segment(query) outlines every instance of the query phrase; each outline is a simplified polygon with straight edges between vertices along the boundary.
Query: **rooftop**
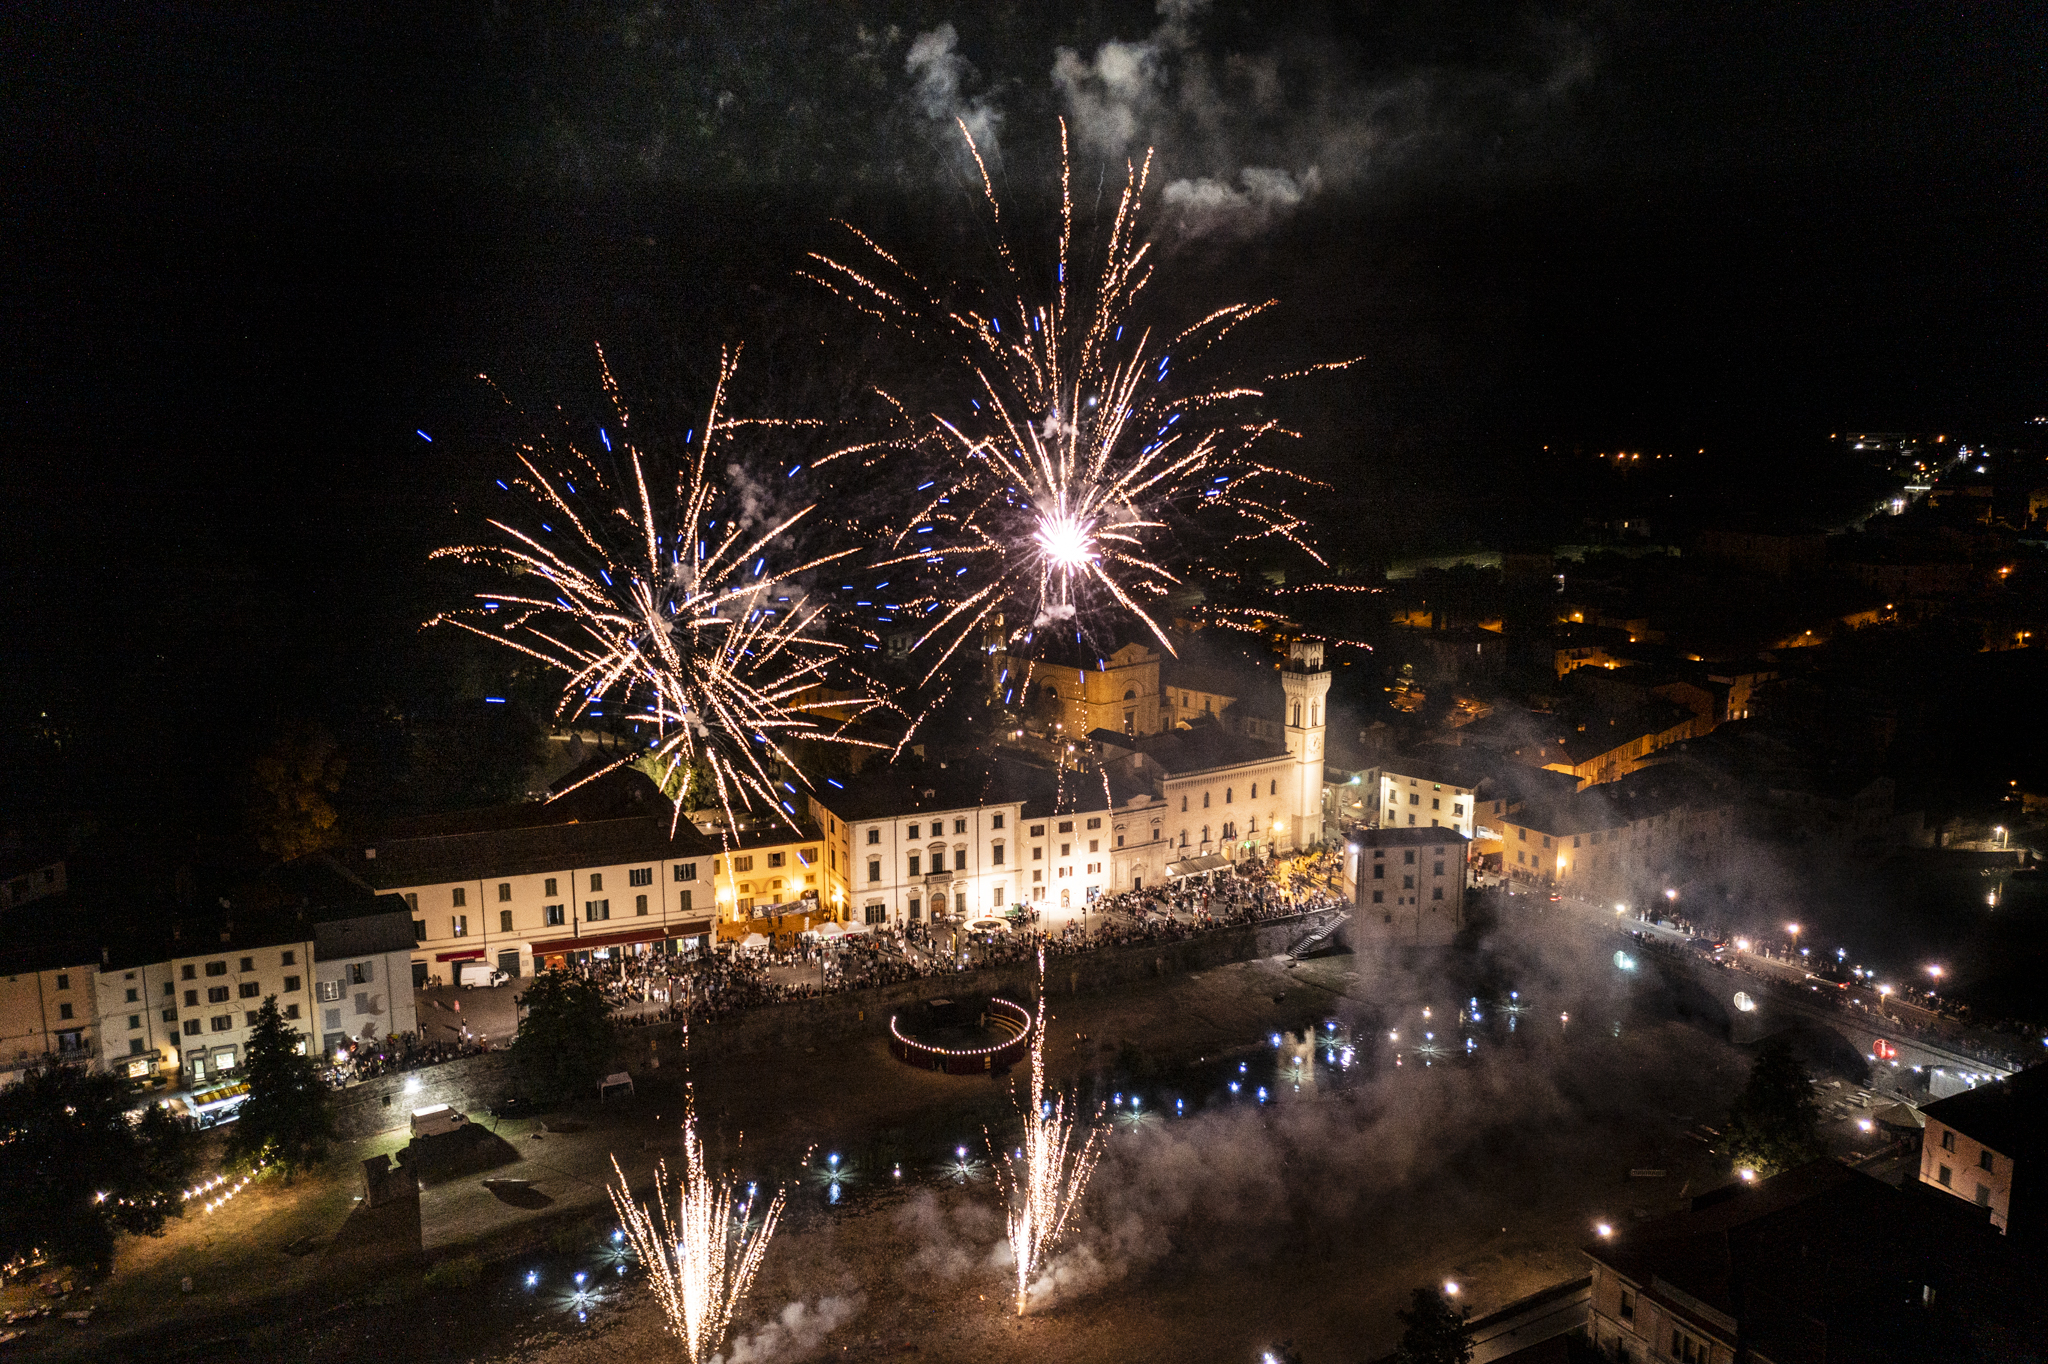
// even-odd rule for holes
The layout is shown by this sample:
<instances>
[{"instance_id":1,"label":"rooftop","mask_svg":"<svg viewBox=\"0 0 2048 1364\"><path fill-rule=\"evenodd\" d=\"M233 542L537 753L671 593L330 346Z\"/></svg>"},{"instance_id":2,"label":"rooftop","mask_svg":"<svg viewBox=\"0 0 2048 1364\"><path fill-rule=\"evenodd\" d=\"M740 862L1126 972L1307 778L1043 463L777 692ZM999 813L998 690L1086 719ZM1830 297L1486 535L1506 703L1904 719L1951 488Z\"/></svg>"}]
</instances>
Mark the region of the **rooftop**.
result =
<instances>
[{"instance_id":1,"label":"rooftop","mask_svg":"<svg viewBox=\"0 0 2048 1364\"><path fill-rule=\"evenodd\" d=\"M2001 1154L2016 1158L2048 1151L2048 1064L2034 1066L2001 1082L1983 1085L1924 1106L1923 1112L1929 1119L1939 1121Z\"/></svg>"},{"instance_id":2,"label":"rooftop","mask_svg":"<svg viewBox=\"0 0 2048 1364\"><path fill-rule=\"evenodd\" d=\"M470 881L490 876L512 876L633 861L708 856L717 853L718 845L685 821L675 824L665 815L390 840L336 854L337 863L368 886L380 891L412 886ZM779 841L790 840L786 827Z\"/></svg>"}]
</instances>

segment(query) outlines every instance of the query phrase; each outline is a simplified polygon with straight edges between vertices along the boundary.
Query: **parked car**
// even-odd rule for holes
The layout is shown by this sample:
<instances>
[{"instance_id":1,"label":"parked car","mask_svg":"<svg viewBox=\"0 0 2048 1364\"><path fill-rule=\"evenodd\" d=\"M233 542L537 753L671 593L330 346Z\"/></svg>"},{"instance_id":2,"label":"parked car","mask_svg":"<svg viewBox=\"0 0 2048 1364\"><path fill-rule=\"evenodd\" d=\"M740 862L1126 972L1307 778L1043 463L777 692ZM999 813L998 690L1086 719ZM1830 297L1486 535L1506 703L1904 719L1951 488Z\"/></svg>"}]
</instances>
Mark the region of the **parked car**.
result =
<instances>
[{"instance_id":1,"label":"parked car","mask_svg":"<svg viewBox=\"0 0 2048 1364\"><path fill-rule=\"evenodd\" d=\"M492 1117L502 1119L531 1117L537 1115L542 1111L540 1105L528 1098L521 1096L511 1096L490 1105L488 1111Z\"/></svg>"}]
</instances>

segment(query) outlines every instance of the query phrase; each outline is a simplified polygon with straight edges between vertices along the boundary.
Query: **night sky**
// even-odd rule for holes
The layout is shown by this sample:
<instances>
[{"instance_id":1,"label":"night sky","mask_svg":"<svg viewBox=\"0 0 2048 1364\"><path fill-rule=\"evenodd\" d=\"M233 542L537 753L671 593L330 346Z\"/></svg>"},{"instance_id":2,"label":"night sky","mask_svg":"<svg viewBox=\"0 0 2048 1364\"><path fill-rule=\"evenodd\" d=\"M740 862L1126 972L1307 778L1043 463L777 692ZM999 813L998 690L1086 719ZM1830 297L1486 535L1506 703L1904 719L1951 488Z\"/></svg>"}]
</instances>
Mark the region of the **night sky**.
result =
<instances>
[{"instance_id":1,"label":"night sky","mask_svg":"<svg viewBox=\"0 0 2048 1364\"><path fill-rule=\"evenodd\" d=\"M1704 446L1744 470L1798 465L1830 431L2007 426L2044 408L2043 12L2039 7L1623 3L1296 5L1276 28L1262 6L822 4L392 6L376 17L306 6L19 6L1 44L0 444L9 506L0 547L0 716L13 756L38 721L122 736L152 801L189 788L201 805L281 714L408 701L413 624L445 603L423 553L450 538L449 508L501 455L480 370L538 398L591 392L587 345L603 340L644 388L694 401L721 341L777 345L840 322L791 273L837 215L943 250L973 209L949 118L993 131L1000 183L1021 215L1043 206L1062 111L1074 122L1077 183L1156 145L1162 279L1193 309L1259 293L1280 297L1285 321L1256 341L1286 362L1362 354L1367 361L1296 412L1303 466L1340 484L1341 506L1391 550L1536 535L1515 482L1545 478L1544 445Z\"/></svg>"}]
</instances>

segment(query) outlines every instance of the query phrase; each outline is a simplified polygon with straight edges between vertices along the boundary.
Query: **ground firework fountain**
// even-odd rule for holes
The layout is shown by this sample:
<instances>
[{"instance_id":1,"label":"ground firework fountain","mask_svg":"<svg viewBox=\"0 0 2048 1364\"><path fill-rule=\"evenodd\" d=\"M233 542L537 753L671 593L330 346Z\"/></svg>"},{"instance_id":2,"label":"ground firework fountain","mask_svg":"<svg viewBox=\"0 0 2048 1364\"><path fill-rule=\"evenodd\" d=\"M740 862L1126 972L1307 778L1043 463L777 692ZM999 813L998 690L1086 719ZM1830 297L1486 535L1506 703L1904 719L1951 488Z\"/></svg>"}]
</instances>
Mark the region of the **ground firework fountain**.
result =
<instances>
[{"instance_id":1,"label":"ground firework fountain","mask_svg":"<svg viewBox=\"0 0 2048 1364\"><path fill-rule=\"evenodd\" d=\"M690 1364L704 1364L722 1347L736 1311L747 1296L778 1223L786 1195L778 1190L756 1221L750 1184L746 1198L737 1197L739 1182L735 1176L711 1177L707 1171L692 1103L686 1107L682 1166L672 1211L667 1194L668 1177L665 1160L657 1166L653 1206L635 1203L614 1157L618 1183L609 1190L625 1234L648 1273L651 1286Z\"/></svg>"},{"instance_id":2,"label":"ground firework fountain","mask_svg":"<svg viewBox=\"0 0 2048 1364\"><path fill-rule=\"evenodd\" d=\"M1056 1246L1073 1211L1082 1198L1099 1155L1099 1128L1083 1129L1067 1115L1064 1096L1047 1100L1044 1082L1045 997L1044 986L1044 951L1039 949L1039 997L1031 1044L1031 1079L1029 1103L1021 1114L1024 1128L1020 1147L1008 1153L991 1147L998 1181L1007 1206L1008 1235L1016 1266L1016 1310L1020 1317L1026 1312L1028 1283Z\"/></svg>"}]
</instances>

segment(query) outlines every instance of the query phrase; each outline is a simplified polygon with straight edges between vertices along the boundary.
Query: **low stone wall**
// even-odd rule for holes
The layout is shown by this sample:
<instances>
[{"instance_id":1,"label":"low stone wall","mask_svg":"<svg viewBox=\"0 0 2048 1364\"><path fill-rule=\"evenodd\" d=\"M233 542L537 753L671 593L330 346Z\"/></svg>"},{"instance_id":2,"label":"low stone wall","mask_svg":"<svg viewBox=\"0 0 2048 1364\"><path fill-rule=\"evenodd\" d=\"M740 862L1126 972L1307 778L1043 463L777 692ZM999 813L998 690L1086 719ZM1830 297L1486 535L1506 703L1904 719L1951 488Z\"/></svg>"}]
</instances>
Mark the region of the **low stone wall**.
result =
<instances>
[{"instance_id":1,"label":"low stone wall","mask_svg":"<svg viewBox=\"0 0 2048 1364\"><path fill-rule=\"evenodd\" d=\"M758 1008L724 1019L693 1024L692 1045L727 1057L765 1052L802 1053L862 1038L886 1038L891 1014L937 995L1005 995L1022 1000L1035 999L1038 972L1034 960ZM1219 931L1176 941L1108 948L1047 959L1046 985L1051 996L1084 994L1283 953L1301 928L1302 915ZM335 1096L337 1127L344 1139L358 1139L406 1125L413 1110L441 1102L474 1113L515 1092L507 1055L494 1053L368 1081ZM681 1058L682 1024L666 1023L620 1029L620 1054L625 1068L639 1075Z\"/></svg>"}]
</instances>

